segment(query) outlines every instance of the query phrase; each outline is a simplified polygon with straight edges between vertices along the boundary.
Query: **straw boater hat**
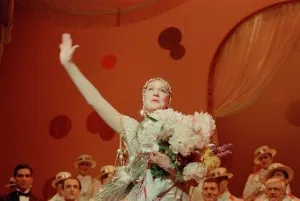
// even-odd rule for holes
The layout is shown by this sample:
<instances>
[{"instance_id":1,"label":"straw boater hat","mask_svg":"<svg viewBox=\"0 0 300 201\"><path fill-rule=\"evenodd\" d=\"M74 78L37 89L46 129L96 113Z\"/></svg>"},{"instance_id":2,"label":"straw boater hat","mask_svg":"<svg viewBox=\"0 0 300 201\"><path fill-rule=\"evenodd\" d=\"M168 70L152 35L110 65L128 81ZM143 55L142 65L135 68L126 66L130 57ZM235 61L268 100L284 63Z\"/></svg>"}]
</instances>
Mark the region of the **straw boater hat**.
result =
<instances>
[{"instance_id":1,"label":"straw boater hat","mask_svg":"<svg viewBox=\"0 0 300 201\"><path fill-rule=\"evenodd\" d=\"M14 177L11 177L9 180L9 184L4 185L6 186L4 187L9 188L16 186L16 183L14 182L16 182Z\"/></svg>"},{"instance_id":2,"label":"straw boater hat","mask_svg":"<svg viewBox=\"0 0 300 201\"><path fill-rule=\"evenodd\" d=\"M254 158L253 162L256 164L260 164L260 162L259 157L266 154L270 154L272 157L273 159L277 152L275 149L272 149L265 145L265 146L258 147L255 151L254 154Z\"/></svg>"},{"instance_id":3,"label":"straw boater hat","mask_svg":"<svg viewBox=\"0 0 300 201\"><path fill-rule=\"evenodd\" d=\"M269 166L268 171L265 177L265 181L266 181L271 178L273 174L277 171L282 171L287 173L288 177L288 182L289 182L293 179L294 175L293 169L288 166L284 165L280 163L273 163Z\"/></svg>"},{"instance_id":4,"label":"straw boater hat","mask_svg":"<svg viewBox=\"0 0 300 201\"><path fill-rule=\"evenodd\" d=\"M96 161L93 160L92 156L91 156L87 154L83 154L79 156L74 164L75 167L78 168L80 163L86 162L91 164L91 168L97 167L96 166Z\"/></svg>"},{"instance_id":5,"label":"straw boater hat","mask_svg":"<svg viewBox=\"0 0 300 201\"><path fill-rule=\"evenodd\" d=\"M114 166L110 165L105 165L107 166L103 166L100 170L99 178L102 179L102 177L110 173L115 173L116 169Z\"/></svg>"},{"instance_id":6,"label":"straw boater hat","mask_svg":"<svg viewBox=\"0 0 300 201\"><path fill-rule=\"evenodd\" d=\"M233 174L228 172L226 168L224 167L219 167L221 168L216 168L210 171L209 173L209 177L215 178L226 177L229 179L231 179L233 176Z\"/></svg>"},{"instance_id":7,"label":"straw boater hat","mask_svg":"<svg viewBox=\"0 0 300 201\"><path fill-rule=\"evenodd\" d=\"M67 172L58 172L60 173L56 174L56 177L52 182L51 186L54 188L58 187L57 186L57 183L67 178L71 177L71 173Z\"/></svg>"}]
</instances>

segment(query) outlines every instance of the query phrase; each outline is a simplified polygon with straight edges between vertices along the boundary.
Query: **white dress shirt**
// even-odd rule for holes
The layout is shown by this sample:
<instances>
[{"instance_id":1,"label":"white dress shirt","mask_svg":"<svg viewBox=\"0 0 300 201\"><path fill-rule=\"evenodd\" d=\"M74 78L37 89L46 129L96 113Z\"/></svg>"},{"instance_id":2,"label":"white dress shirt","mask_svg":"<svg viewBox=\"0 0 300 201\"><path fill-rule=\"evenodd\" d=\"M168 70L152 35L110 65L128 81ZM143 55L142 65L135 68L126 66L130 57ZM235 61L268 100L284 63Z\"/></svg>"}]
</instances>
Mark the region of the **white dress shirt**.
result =
<instances>
[{"instance_id":1,"label":"white dress shirt","mask_svg":"<svg viewBox=\"0 0 300 201\"><path fill-rule=\"evenodd\" d=\"M19 195L19 201L29 201L29 197L25 196ZM29 189L24 192L22 193L29 193L30 191L30 189ZM23 192L18 189L16 189L17 191L21 192Z\"/></svg>"}]
</instances>

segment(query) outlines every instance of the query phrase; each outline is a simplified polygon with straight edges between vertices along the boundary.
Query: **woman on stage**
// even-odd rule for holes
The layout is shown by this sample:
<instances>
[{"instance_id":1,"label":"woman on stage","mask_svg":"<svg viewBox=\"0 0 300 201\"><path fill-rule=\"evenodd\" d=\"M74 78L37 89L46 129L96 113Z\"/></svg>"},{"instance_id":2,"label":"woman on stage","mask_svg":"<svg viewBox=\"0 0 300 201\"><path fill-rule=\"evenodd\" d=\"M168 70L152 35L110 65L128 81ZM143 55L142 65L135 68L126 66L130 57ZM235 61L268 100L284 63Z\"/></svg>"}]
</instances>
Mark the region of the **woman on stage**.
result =
<instances>
[{"instance_id":1,"label":"woman on stage","mask_svg":"<svg viewBox=\"0 0 300 201\"><path fill-rule=\"evenodd\" d=\"M211 169L219 166L220 160L209 147L211 136L215 127L214 121L208 113L196 113L193 115L184 115L169 108L172 95L172 91L168 82L161 78L153 78L147 81L142 90L143 105L142 114L144 118L143 122L138 122L134 119L119 113L113 106L106 101L100 93L87 79L80 71L76 65L72 60L72 56L78 45L73 46L70 34L63 34L60 46L60 61L70 77L89 105L91 105L101 118L115 131L120 134L126 146L129 155L128 165L118 168L116 175L112 181L102 186L94 199L97 201L116 201L120 200L135 201L153 201L157 200L166 201L172 201L177 200L186 201L190 200L189 195L189 189L191 185L197 185L197 182L204 178L207 172Z\"/></svg>"}]
</instances>

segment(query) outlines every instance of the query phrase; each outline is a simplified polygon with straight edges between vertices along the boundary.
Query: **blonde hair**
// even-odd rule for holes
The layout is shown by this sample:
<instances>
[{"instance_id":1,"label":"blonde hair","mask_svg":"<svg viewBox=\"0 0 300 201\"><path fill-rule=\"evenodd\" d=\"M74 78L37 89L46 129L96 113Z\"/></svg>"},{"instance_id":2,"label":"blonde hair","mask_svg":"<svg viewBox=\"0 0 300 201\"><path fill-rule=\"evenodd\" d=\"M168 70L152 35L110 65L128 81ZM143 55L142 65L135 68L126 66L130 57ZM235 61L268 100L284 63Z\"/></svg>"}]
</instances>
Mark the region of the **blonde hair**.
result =
<instances>
[{"instance_id":1,"label":"blonde hair","mask_svg":"<svg viewBox=\"0 0 300 201\"><path fill-rule=\"evenodd\" d=\"M147 81L146 82L143 87L142 92L143 97L144 95L144 94L149 84L154 81L158 80L162 82L164 84L168 91L170 95L172 94L172 90L170 84L164 79L160 77L154 77L156 78L152 78Z\"/></svg>"}]
</instances>

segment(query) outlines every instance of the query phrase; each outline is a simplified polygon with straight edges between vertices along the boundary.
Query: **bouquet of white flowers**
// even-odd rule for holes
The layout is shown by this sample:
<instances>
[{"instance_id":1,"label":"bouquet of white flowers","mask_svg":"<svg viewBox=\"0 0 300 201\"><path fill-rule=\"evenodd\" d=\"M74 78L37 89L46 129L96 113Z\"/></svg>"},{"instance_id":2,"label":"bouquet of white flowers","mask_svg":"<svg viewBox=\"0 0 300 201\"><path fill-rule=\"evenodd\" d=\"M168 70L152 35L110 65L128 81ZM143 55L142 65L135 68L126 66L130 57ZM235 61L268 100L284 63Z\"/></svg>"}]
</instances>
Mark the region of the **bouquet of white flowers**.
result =
<instances>
[{"instance_id":1,"label":"bouquet of white flowers","mask_svg":"<svg viewBox=\"0 0 300 201\"><path fill-rule=\"evenodd\" d=\"M210 140L216 126L213 118L207 113L197 112L193 115L184 115L171 109L164 110L158 110L146 116L152 121L148 121L144 124L142 124L142 131L144 135L143 143L151 146L161 152L166 154L170 157L172 166L177 171L177 181L187 181L192 179L198 181L202 179L210 169L220 166L220 159L210 148ZM170 174L155 164L150 165L151 172L154 177L167 178Z\"/></svg>"},{"instance_id":2,"label":"bouquet of white flowers","mask_svg":"<svg viewBox=\"0 0 300 201\"><path fill-rule=\"evenodd\" d=\"M167 109L163 110L158 110L150 114L146 114L145 121L141 122L137 131L139 142L139 150L135 156L131 157L126 166L119 168L115 177L111 182L103 185L95 198L97 201L108 200L119 200L125 196L130 200L139 200L138 197L142 189L146 189L148 197L154 198L157 194L153 188L153 178L164 179L170 178L169 173L159 166L149 161L149 154L154 150L166 154L170 159L172 167L176 170L176 179L175 183L180 182L195 181L199 183L206 175L209 170L220 166L221 161L219 156L223 156L228 146L220 148L216 145L210 144L211 138L215 128L215 121L208 113L196 112L192 115L187 115L177 112L172 109Z\"/></svg>"}]
</instances>

